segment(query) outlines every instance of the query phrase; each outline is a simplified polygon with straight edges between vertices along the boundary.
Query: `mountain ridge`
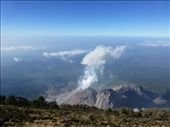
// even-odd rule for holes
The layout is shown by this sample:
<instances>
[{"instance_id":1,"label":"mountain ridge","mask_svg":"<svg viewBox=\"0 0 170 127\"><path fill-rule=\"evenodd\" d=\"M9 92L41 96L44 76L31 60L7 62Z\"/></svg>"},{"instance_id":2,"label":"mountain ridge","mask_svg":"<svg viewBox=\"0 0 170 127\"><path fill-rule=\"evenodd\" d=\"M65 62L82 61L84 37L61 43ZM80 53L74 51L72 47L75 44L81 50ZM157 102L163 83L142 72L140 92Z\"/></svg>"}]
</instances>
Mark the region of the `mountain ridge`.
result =
<instances>
[{"instance_id":1,"label":"mountain ridge","mask_svg":"<svg viewBox=\"0 0 170 127\"><path fill-rule=\"evenodd\" d=\"M60 104L72 104L70 105L85 104L90 106L94 106L98 108L105 109L111 108L111 109L124 107L133 108L148 108L165 107L170 107L170 100L167 99L167 98L170 92L165 93L165 95L161 96L152 92L146 90L141 87L141 86L131 84L129 85L120 86L116 88L105 89L101 90L97 90L90 88L89 88L85 90L76 91L76 90L65 93L64 93L56 99L57 103ZM161 104L158 103L157 100L159 101L159 97L161 100L165 100L165 103Z\"/></svg>"}]
</instances>

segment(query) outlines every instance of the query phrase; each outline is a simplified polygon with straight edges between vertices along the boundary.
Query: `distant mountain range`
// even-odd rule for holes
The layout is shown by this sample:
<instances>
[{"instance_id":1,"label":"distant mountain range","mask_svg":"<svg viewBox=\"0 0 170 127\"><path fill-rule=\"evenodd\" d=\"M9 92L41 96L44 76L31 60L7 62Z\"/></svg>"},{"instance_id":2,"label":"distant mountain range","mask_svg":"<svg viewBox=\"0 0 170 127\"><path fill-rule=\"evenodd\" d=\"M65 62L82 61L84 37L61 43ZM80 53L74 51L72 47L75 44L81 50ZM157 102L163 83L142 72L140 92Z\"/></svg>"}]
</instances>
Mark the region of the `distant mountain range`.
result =
<instances>
[{"instance_id":1,"label":"distant mountain range","mask_svg":"<svg viewBox=\"0 0 170 127\"><path fill-rule=\"evenodd\" d=\"M126 86L122 86L115 88L109 89L105 89L100 91L89 88L83 91L71 91L63 94L58 97L57 100L58 104L69 104L73 105L78 104L85 104L90 106L94 106L102 109L113 108L111 109L123 107L136 108L152 108L156 107L163 108L170 107L170 90L166 90L168 91L163 95L161 96L159 95L146 90L139 86L135 85L124 85Z\"/></svg>"}]
</instances>

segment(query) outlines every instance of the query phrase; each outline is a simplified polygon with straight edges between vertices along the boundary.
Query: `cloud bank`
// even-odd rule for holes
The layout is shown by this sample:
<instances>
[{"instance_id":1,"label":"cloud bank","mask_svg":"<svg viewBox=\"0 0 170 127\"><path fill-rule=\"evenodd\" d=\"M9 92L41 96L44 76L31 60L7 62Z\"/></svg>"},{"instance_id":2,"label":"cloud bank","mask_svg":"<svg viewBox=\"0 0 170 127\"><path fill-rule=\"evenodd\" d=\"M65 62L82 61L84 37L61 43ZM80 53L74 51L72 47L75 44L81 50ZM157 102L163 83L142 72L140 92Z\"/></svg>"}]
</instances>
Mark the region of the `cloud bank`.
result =
<instances>
[{"instance_id":1,"label":"cloud bank","mask_svg":"<svg viewBox=\"0 0 170 127\"><path fill-rule=\"evenodd\" d=\"M43 56L47 58L53 57L57 58L61 58L62 60L71 62L73 61L69 58L73 58L72 57L84 54L88 52L87 50L70 50L72 51L67 51L53 52L47 53L49 52L45 52L44 51Z\"/></svg>"},{"instance_id":2,"label":"cloud bank","mask_svg":"<svg viewBox=\"0 0 170 127\"><path fill-rule=\"evenodd\" d=\"M37 48L30 46L25 45L21 46L15 46L5 47L1 48L1 51L10 51L23 50L35 50Z\"/></svg>"},{"instance_id":3,"label":"cloud bank","mask_svg":"<svg viewBox=\"0 0 170 127\"><path fill-rule=\"evenodd\" d=\"M165 47L169 47L170 45L170 43L143 43L145 44L141 44L141 46L150 47L154 48Z\"/></svg>"},{"instance_id":4,"label":"cloud bank","mask_svg":"<svg viewBox=\"0 0 170 127\"><path fill-rule=\"evenodd\" d=\"M79 86L78 86L77 90L84 90L88 88L94 84L94 83L98 81L98 73L103 74L104 65L105 65L107 61L112 59L113 60L118 59L124 52L126 47L128 46L119 46L113 49L112 47L106 47L101 45L99 46L98 46L93 50L86 55L81 62L81 64L85 66L84 75L82 76L78 82Z\"/></svg>"},{"instance_id":5,"label":"cloud bank","mask_svg":"<svg viewBox=\"0 0 170 127\"><path fill-rule=\"evenodd\" d=\"M5 47L1 47L1 51L12 51L25 50L35 50L40 48L36 48L28 45L18 45L20 46L15 46Z\"/></svg>"}]
</instances>

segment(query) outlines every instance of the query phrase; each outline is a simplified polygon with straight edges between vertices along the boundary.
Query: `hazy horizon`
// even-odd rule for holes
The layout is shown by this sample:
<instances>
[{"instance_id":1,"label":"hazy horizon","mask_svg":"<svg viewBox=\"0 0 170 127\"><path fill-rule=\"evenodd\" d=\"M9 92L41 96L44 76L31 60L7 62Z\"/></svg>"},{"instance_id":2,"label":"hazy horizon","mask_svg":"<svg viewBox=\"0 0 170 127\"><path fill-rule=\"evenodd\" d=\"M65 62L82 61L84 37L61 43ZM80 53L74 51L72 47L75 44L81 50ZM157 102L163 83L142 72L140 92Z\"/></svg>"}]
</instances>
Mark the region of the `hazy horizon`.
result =
<instances>
[{"instance_id":1,"label":"hazy horizon","mask_svg":"<svg viewBox=\"0 0 170 127\"><path fill-rule=\"evenodd\" d=\"M57 96L68 91L75 90L84 90L89 88L100 89L112 88L124 84L136 84L149 91L162 95L170 88L170 53L169 12L170 2L166 1L126 1L107 2L87 1L82 2L74 1L75 2L67 1L62 2L50 1L1 1L1 90L1 94L27 97L32 99L40 95L43 95L51 91Z\"/></svg>"}]
</instances>

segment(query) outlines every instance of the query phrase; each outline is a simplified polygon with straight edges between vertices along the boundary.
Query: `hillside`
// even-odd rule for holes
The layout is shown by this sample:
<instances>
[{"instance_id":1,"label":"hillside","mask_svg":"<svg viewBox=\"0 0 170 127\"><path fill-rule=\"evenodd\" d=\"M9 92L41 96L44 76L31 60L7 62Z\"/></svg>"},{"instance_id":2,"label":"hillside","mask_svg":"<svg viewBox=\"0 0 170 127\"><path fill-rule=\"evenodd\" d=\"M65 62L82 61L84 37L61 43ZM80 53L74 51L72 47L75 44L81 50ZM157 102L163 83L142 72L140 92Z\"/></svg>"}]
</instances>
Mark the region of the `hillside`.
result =
<instances>
[{"instance_id":1,"label":"hillside","mask_svg":"<svg viewBox=\"0 0 170 127\"><path fill-rule=\"evenodd\" d=\"M74 105L76 106L64 105L60 106L57 108L34 108L29 106L27 107L23 107L8 105L0 105L0 112L1 116L0 119L0 123L2 127L13 127L11 126L20 127L169 127L170 123L170 110L162 110L152 109L140 110L125 109L125 108L114 110L109 109L107 110L101 110L94 107L91 107L83 105Z\"/></svg>"}]
</instances>

